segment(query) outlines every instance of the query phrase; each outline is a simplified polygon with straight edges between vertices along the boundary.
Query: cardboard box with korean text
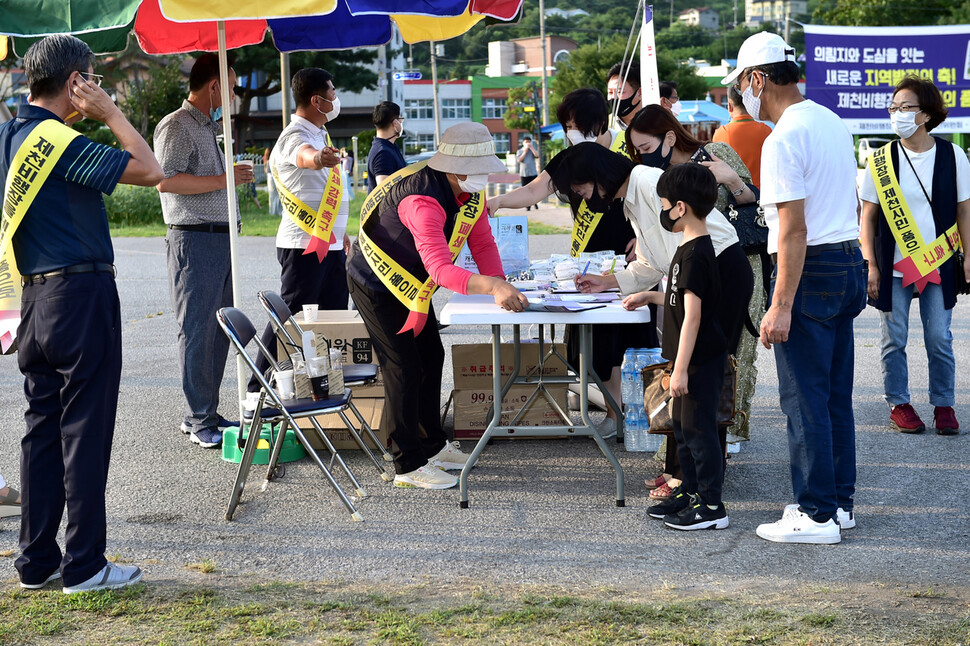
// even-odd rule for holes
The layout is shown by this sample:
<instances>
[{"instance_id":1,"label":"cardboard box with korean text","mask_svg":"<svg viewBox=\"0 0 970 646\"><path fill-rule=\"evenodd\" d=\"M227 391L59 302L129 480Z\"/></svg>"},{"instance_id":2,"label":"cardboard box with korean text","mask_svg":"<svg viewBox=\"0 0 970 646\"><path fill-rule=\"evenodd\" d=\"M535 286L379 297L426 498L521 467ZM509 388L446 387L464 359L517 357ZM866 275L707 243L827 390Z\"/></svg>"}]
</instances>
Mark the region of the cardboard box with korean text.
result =
<instances>
[{"instance_id":1,"label":"cardboard box with korean text","mask_svg":"<svg viewBox=\"0 0 970 646\"><path fill-rule=\"evenodd\" d=\"M493 400L493 390L466 389L453 391L454 419L454 439L477 439L481 437L488 423L488 413ZM518 421L516 425L527 426L563 426L568 425L544 397L538 396ZM502 424L510 424L514 416L528 400L535 388L528 386L513 386L502 401ZM548 387L550 394L563 410L567 412L567 386L557 384Z\"/></svg>"},{"instance_id":2,"label":"cardboard box with korean text","mask_svg":"<svg viewBox=\"0 0 970 646\"><path fill-rule=\"evenodd\" d=\"M492 344L457 344L452 346L452 355L455 389L491 389L493 384L492 375ZM539 364L539 344L535 342L522 342L520 346L520 368L519 375L523 377L531 373ZM555 348L559 355L547 358L543 365L542 371L544 377L568 375L566 365L560 356L564 357L566 352L564 344L558 343ZM511 374L514 367L514 344L503 343L500 350L501 374L505 379ZM544 353L548 354L553 346L546 342L543 346Z\"/></svg>"},{"instance_id":3,"label":"cardboard box with korean text","mask_svg":"<svg viewBox=\"0 0 970 646\"><path fill-rule=\"evenodd\" d=\"M341 350L343 365L360 364L379 364L369 336L358 311L332 310L319 310L317 322L304 322L302 313L295 314L295 318L303 329L315 333L315 345L319 355L329 348ZM384 398L383 378L379 370L376 383L368 386L352 388L355 403L360 398ZM296 336L290 327L291 335Z\"/></svg>"},{"instance_id":4,"label":"cardboard box with korean text","mask_svg":"<svg viewBox=\"0 0 970 646\"><path fill-rule=\"evenodd\" d=\"M354 397L352 401L365 420L375 433L379 441L389 448L390 444L386 430L382 428L382 419L384 407L384 398L367 398L359 399ZM318 415L317 420L324 429L337 450L360 450L338 414ZM308 419L298 419L298 425L304 432L310 445L317 450L323 449L323 445ZM360 424L353 412L348 409L344 412L348 418L359 431ZM372 446L365 434L361 433L362 437L367 445L373 450ZM323 459L328 459L324 454Z\"/></svg>"}]
</instances>

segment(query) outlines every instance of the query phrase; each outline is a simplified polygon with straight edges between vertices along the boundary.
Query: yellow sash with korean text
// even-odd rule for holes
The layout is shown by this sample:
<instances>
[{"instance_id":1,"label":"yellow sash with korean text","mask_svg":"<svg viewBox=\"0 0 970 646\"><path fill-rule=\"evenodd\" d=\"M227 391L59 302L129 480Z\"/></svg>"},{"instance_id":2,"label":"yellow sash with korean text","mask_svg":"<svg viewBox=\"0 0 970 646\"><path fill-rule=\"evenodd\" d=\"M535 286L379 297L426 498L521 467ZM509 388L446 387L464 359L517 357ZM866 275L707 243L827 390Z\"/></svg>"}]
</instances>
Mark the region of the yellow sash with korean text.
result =
<instances>
[{"instance_id":1,"label":"yellow sash with korean text","mask_svg":"<svg viewBox=\"0 0 970 646\"><path fill-rule=\"evenodd\" d=\"M57 120L49 119L40 123L30 132L13 157L5 181L2 216L0 216L0 349L5 355L16 350L16 334L20 319L22 285L12 245L12 238L32 203L67 147L80 134Z\"/></svg>"},{"instance_id":2,"label":"yellow sash with korean text","mask_svg":"<svg viewBox=\"0 0 970 646\"><path fill-rule=\"evenodd\" d=\"M425 167L426 161L398 170L369 194L362 207L358 240L364 258L381 282L409 311L408 318L398 334L412 330L415 336L420 334L426 322L432 297L439 286L429 277L423 283L403 267L370 239L366 232L367 221L376 213L378 206L394 185ZM453 263L463 248L471 229L485 211L485 195L483 190L473 195L460 207L448 245Z\"/></svg>"},{"instance_id":3,"label":"yellow sash with korean text","mask_svg":"<svg viewBox=\"0 0 970 646\"><path fill-rule=\"evenodd\" d=\"M583 199L574 219L570 247L570 255L576 257L584 252L592 235L602 218L604 214L591 211ZM617 133L609 149L630 159L623 133Z\"/></svg>"},{"instance_id":4,"label":"yellow sash with korean text","mask_svg":"<svg viewBox=\"0 0 970 646\"><path fill-rule=\"evenodd\" d=\"M336 221L343 196L343 186L339 165L330 169L327 180L319 206L315 209L303 202L281 182L274 164L272 171L284 211L298 227L312 237L303 255L316 253L319 261L322 262L334 240L333 227ZM327 134L327 146L331 145L329 134Z\"/></svg>"},{"instance_id":5,"label":"yellow sash with korean text","mask_svg":"<svg viewBox=\"0 0 970 646\"><path fill-rule=\"evenodd\" d=\"M925 243L916 224L899 184L890 152L891 143L878 149L872 156L870 171L878 194L880 206L897 245L903 256L902 260L894 264L894 269L903 273L903 286L914 284L921 293L928 283L941 284L938 268L952 256L961 242L956 222L932 242Z\"/></svg>"}]
</instances>

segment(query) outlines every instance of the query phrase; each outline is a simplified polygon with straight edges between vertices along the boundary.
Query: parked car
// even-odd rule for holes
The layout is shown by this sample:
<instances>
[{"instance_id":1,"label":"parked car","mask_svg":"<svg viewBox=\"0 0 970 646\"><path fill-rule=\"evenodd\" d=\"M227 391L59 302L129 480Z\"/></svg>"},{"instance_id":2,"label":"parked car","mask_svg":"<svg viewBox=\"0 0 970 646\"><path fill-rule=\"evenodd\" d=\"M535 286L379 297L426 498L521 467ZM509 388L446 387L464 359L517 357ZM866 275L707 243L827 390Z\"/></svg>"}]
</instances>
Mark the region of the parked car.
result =
<instances>
[{"instance_id":1,"label":"parked car","mask_svg":"<svg viewBox=\"0 0 970 646\"><path fill-rule=\"evenodd\" d=\"M868 157L878 149L891 141L891 139L885 138L860 138L858 142L858 163L859 167L864 167Z\"/></svg>"}]
</instances>

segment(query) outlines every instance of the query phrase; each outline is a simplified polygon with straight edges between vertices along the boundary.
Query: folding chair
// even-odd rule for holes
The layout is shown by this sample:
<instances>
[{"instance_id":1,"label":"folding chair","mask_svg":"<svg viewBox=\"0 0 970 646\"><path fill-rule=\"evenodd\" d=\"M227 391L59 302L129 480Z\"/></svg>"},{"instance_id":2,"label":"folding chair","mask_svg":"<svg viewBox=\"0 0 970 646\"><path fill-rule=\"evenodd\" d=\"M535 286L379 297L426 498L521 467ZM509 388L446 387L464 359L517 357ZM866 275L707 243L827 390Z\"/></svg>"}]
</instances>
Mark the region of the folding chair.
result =
<instances>
[{"instance_id":1,"label":"folding chair","mask_svg":"<svg viewBox=\"0 0 970 646\"><path fill-rule=\"evenodd\" d=\"M280 423L279 434L273 444L273 453L267 474L268 481L278 458L288 427L292 429L306 450L322 471L326 479L355 521L362 521L362 517L334 477L332 470L335 464L339 466L350 480L358 496L362 499L368 495L352 473L315 417L319 415L338 413L358 443L362 442L344 412L350 405L351 394L348 390L345 394L317 401L310 399L281 400L245 349L251 340L274 368L278 366L267 349L261 342L252 323L244 313L235 308L227 307L217 311L217 321L244 362L261 386L260 397L250 423L249 436L243 448L241 431L239 435L240 447L243 451L226 514L226 520L231 521L242 494L259 441L259 430L263 422ZM296 419L309 419L315 432L331 455L328 466L309 443L303 430L297 425ZM263 408L268 399L269 407Z\"/></svg>"},{"instance_id":2,"label":"folding chair","mask_svg":"<svg viewBox=\"0 0 970 646\"><path fill-rule=\"evenodd\" d=\"M270 291L259 291L257 296L260 303L265 310L276 333L279 347L286 347L302 353L302 348L287 329L285 323L292 325L298 337L302 338L303 329L296 321L287 305L277 293ZM377 376L377 366L370 364L350 364L342 366L345 386L350 388L373 383ZM380 441L351 401L350 409L357 419L362 430L382 454L384 462L393 462L393 457L387 449ZM357 440L361 450L368 456L382 476L386 475L384 468L364 442Z\"/></svg>"}]
</instances>

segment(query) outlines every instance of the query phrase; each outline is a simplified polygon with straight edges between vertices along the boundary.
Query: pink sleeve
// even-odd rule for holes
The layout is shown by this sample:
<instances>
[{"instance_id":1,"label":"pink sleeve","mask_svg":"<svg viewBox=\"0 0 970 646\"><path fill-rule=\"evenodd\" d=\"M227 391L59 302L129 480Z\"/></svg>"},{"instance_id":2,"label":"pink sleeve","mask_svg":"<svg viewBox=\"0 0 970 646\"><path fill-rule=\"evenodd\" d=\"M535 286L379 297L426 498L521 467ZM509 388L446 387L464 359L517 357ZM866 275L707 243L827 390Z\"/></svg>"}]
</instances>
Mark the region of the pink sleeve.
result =
<instances>
[{"instance_id":1,"label":"pink sleeve","mask_svg":"<svg viewBox=\"0 0 970 646\"><path fill-rule=\"evenodd\" d=\"M453 265L447 241L443 232L446 215L440 204L430 197L415 195L404 198L401 202L398 210L402 223L408 228L415 240L416 248L429 275L437 284L458 293L466 294L468 282L473 273Z\"/></svg>"},{"instance_id":2,"label":"pink sleeve","mask_svg":"<svg viewBox=\"0 0 970 646\"><path fill-rule=\"evenodd\" d=\"M476 222L468 238L468 247L481 275L504 278L505 274L495 240L494 240L487 215L482 215Z\"/></svg>"}]
</instances>

